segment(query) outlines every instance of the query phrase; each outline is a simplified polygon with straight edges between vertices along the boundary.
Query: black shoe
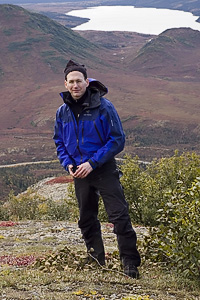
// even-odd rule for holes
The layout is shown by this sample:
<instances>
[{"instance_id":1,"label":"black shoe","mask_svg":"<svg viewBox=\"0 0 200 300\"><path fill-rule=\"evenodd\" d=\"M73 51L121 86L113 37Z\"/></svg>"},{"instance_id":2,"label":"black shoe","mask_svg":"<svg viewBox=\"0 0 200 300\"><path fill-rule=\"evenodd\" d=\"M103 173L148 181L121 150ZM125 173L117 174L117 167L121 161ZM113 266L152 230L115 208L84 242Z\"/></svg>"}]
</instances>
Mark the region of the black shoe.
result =
<instances>
[{"instance_id":1,"label":"black shoe","mask_svg":"<svg viewBox=\"0 0 200 300\"><path fill-rule=\"evenodd\" d=\"M132 278L138 279L139 277L139 272L137 268L137 267L132 264L127 264L125 265L124 266L124 273L128 276Z\"/></svg>"}]
</instances>

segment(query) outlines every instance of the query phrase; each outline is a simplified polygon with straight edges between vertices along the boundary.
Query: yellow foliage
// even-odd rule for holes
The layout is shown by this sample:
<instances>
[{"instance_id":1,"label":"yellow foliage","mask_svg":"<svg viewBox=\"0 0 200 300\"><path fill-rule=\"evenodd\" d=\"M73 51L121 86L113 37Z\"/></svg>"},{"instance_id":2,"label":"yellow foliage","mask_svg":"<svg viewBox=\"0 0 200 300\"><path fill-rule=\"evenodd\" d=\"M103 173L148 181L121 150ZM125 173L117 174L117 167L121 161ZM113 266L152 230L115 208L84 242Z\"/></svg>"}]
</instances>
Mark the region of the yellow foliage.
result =
<instances>
[{"instance_id":1,"label":"yellow foliage","mask_svg":"<svg viewBox=\"0 0 200 300\"><path fill-rule=\"evenodd\" d=\"M123 300L154 300L151 298L149 298L149 295L130 295L132 296L128 296L122 299Z\"/></svg>"},{"instance_id":2,"label":"yellow foliage","mask_svg":"<svg viewBox=\"0 0 200 300\"><path fill-rule=\"evenodd\" d=\"M38 206L39 214L42 214L43 215L47 213L48 209L48 207L47 203L40 203Z\"/></svg>"},{"instance_id":3,"label":"yellow foliage","mask_svg":"<svg viewBox=\"0 0 200 300\"><path fill-rule=\"evenodd\" d=\"M81 290L77 290L79 291L73 292L73 294L78 295L83 295L85 293Z\"/></svg>"},{"instance_id":4,"label":"yellow foliage","mask_svg":"<svg viewBox=\"0 0 200 300\"><path fill-rule=\"evenodd\" d=\"M95 291L90 291L91 296L92 295L96 295L98 293Z\"/></svg>"}]
</instances>

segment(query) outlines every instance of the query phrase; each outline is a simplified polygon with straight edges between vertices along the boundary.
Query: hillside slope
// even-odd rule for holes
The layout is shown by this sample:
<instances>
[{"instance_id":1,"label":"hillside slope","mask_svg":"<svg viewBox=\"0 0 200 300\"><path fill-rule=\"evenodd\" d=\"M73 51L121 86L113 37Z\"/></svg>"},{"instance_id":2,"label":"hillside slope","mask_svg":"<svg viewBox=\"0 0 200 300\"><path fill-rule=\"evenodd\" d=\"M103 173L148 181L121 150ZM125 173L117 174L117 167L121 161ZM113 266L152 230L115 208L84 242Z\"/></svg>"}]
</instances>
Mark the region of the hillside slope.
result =
<instances>
[{"instance_id":1,"label":"hillside slope","mask_svg":"<svg viewBox=\"0 0 200 300\"><path fill-rule=\"evenodd\" d=\"M130 60L130 67L134 70L147 75L151 75L161 77L165 77L182 80L191 80L200 81L200 67L199 63L200 59L200 32L189 28L181 28L179 29L167 30L156 37L149 40L140 50L137 56Z\"/></svg>"},{"instance_id":2,"label":"hillside slope","mask_svg":"<svg viewBox=\"0 0 200 300\"><path fill-rule=\"evenodd\" d=\"M0 5L0 45L1 43L0 51L1 85L6 80L10 79L10 75L14 69L16 72L15 81L20 81L24 78L43 83L55 78L55 73L59 73L61 68L65 65L68 57L74 57L79 58L82 60L89 58L97 63L97 58L93 54L97 47L93 44L81 37L80 35L65 27L40 14L32 13L18 6L6 5Z\"/></svg>"}]
</instances>

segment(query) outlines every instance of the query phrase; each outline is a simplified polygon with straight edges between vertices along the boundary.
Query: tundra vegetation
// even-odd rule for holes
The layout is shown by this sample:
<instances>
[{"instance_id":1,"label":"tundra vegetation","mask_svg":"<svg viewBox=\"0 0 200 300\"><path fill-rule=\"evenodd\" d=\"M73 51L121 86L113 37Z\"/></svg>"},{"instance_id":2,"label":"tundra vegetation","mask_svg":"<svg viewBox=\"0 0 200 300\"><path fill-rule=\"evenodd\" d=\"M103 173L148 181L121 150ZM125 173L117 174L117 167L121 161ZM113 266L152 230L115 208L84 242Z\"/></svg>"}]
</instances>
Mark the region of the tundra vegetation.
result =
<instances>
[{"instance_id":1,"label":"tundra vegetation","mask_svg":"<svg viewBox=\"0 0 200 300\"><path fill-rule=\"evenodd\" d=\"M141 164L138 157L126 156L119 167L123 174L121 181L126 198L129 204L130 215L135 228L139 230L145 227L145 234L139 235L138 246L142 256L141 276L140 280L133 280L123 276L118 256L117 248L107 253L107 263L104 269L92 262L86 263L86 254L83 250L83 242L81 245L72 241L67 244L63 241L56 241L56 236L46 238L45 242L29 245L18 250L13 250L11 255L4 253L6 248L5 243L6 238L5 231L25 222L31 222L32 230L40 224L40 230L45 230L48 225L54 231L52 224L62 224L62 227L55 229L57 235L64 230L65 224L76 224L78 217L78 212L73 183L69 183L68 196L60 201L56 201L42 197L30 188L24 193L17 196L12 191L9 195L8 200L0 205L0 241L2 245L0 260L0 287L5 295L12 295L13 290L17 291L19 295L17 299L26 299L27 294L40 287L40 292L48 294L48 299L56 299L58 292L60 299L122 299L127 300L166 299L199 299L200 257L200 156L195 153L187 153L179 154L177 150L172 157L157 159L148 164ZM103 225L104 234L109 227L112 231L112 224L108 223L107 216L105 212L102 199L100 199L99 217ZM111 244L113 245L117 242L112 240ZM20 247L20 241L16 244Z\"/></svg>"}]
</instances>

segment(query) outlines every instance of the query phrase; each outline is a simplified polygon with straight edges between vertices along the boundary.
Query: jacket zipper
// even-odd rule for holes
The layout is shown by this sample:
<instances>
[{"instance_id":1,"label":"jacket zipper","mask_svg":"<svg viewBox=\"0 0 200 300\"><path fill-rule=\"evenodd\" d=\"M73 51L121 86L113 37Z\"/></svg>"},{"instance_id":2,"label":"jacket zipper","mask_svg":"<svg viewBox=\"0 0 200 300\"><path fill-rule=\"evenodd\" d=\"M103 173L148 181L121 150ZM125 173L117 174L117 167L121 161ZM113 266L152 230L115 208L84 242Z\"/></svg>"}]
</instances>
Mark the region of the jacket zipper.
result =
<instances>
[{"instance_id":1,"label":"jacket zipper","mask_svg":"<svg viewBox=\"0 0 200 300\"><path fill-rule=\"evenodd\" d=\"M82 144L84 144L84 122L82 120Z\"/></svg>"},{"instance_id":2,"label":"jacket zipper","mask_svg":"<svg viewBox=\"0 0 200 300\"><path fill-rule=\"evenodd\" d=\"M80 163L82 163L83 157L83 156L80 150L79 143L78 135L79 129L78 131L79 127L79 121L80 113L78 116L78 120L76 123L74 115L71 111L72 114L73 122L76 134L77 146L77 148L80 154L81 158ZM77 123L77 127L76 129L76 125Z\"/></svg>"},{"instance_id":3,"label":"jacket zipper","mask_svg":"<svg viewBox=\"0 0 200 300\"><path fill-rule=\"evenodd\" d=\"M104 144L103 140L99 131L96 125L96 124L94 119L93 123L99 137L102 144Z\"/></svg>"}]
</instances>

